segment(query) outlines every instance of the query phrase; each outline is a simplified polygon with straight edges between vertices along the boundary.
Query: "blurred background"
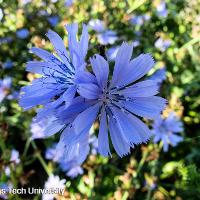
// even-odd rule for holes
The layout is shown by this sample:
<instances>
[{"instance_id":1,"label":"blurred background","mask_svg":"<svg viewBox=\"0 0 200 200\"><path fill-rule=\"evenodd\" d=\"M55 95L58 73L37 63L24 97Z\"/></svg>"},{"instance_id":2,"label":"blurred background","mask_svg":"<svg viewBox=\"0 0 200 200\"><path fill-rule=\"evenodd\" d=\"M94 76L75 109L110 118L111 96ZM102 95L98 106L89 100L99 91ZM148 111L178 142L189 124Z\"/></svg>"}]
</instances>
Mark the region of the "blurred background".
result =
<instances>
[{"instance_id":1,"label":"blurred background","mask_svg":"<svg viewBox=\"0 0 200 200\"><path fill-rule=\"evenodd\" d=\"M200 61L199 57L200 49L200 0L194 0L106 0L0 0L0 188L46 188L61 185L65 190L64 196L41 195L0 194L0 199L72 199L107 199L111 200L142 199L148 200L152 199L163 200L174 199L178 200L187 199L196 200L200 199L200 114ZM34 139L35 135L42 133L42 125L34 124L32 120L35 114L35 109L25 112L18 104L19 89L29 83L38 76L25 71L26 62L35 58L28 50L34 46L43 48L52 52L53 48L45 35L49 29L56 31L64 40L67 48L67 35L64 25L75 22L87 24L90 36L88 58L95 53L99 53L112 62L115 57L119 46L123 41L134 42L134 56L144 53L151 53L156 62L155 67L148 73L158 80L161 96L168 100L168 104L162 118L167 118L172 112L176 116L176 120L182 127L178 133L180 140L174 142L169 139L153 140L146 144L135 147L130 155L121 159L114 152L112 158L101 157L97 152L97 142L98 124L95 124L91 130L90 147L90 154L82 165L72 169L69 164L64 166L53 158L55 146L59 138L59 134L46 139ZM165 142L170 144L167 150L162 148ZM152 122L146 121L152 129L156 129Z\"/></svg>"}]
</instances>

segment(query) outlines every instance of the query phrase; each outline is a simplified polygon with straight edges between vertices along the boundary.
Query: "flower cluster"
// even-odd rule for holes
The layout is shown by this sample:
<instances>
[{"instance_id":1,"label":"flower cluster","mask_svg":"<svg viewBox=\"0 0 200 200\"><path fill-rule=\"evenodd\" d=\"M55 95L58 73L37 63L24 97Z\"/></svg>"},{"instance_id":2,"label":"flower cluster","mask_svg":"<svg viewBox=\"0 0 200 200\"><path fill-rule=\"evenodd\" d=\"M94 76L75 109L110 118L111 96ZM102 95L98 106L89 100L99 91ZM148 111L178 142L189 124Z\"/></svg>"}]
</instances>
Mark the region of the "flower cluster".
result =
<instances>
[{"instance_id":1,"label":"flower cluster","mask_svg":"<svg viewBox=\"0 0 200 200\"><path fill-rule=\"evenodd\" d=\"M116 54L114 67L112 76L111 77L108 61L102 56L97 54L90 58L89 62L93 72L89 72L85 60L88 49L88 35L87 28L84 24L80 40L77 40L78 24L73 24L65 26L68 32L68 51L67 51L61 38L53 31L48 31L47 35L54 47L57 54L57 57L40 48L33 48L30 50L44 61L32 61L27 63L27 71L40 74L40 78L33 80L32 84L21 89L20 105L25 109L30 109L38 105L44 105L37 112L35 123L41 123L48 121L40 137L47 137L61 130L62 134L56 149L62 150L66 161L76 154L79 149L88 146L89 131L95 121L99 120L98 146L98 150L101 155L106 156L111 155L109 137L117 154L121 157L130 153L131 148L138 144L145 143L149 140L152 134L147 125L137 117L143 117L149 119L154 119L158 117L165 106L166 100L157 96L159 87L156 80L141 80L149 71L154 65L154 61L150 54L142 54L135 58L132 58L133 48L133 43L128 44L124 42L119 48ZM78 156L84 152L79 151Z\"/></svg>"}]
</instances>

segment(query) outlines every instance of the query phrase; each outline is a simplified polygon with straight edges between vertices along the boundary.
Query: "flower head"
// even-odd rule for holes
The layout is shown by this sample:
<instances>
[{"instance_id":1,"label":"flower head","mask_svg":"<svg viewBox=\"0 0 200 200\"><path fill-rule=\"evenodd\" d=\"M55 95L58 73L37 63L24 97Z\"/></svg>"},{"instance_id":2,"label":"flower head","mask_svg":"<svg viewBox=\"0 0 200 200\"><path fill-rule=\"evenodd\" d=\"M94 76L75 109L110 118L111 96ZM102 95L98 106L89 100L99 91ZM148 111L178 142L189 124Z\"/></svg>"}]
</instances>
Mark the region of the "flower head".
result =
<instances>
[{"instance_id":1,"label":"flower head","mask_svg":"<svg viewBox=\"0 0 200 200\"><path fill-rule=\"evenodd\" d=\"M39 110L39 115L48 116L50 115L50 112L56 108L64 102L66 105L71 102L74 97L80 77L82 77L81 80L86 82L95 79L85 71L85 57L87 53L88 45L88 36L87 27L83 24L83 29L80 41L77 41L78 24L73 24L65 26L68 32L68 44L69 54L65 47L63 41L58 34L50 30L48 31L47 36L50 40L53 45L58 56L59 57L55 56L47 51L42 49L34 47L30 50L44 61L31 61L27 63L27 71L34 73L41 74L43 77L33 80L31 85L23 87L21 91L20 105L25 109L29 109L34 107L38 105L43 105L45 108Z\"/></svg>"},{"instance_id":2,"label":"flower head","mask_svg":"<svg viewBox=\"0 0 200 200\"><path fill-rule=\"evenodd\" d=\"M176 134L178 133L182 131L183 131L182 123L176 116L172 111L166 119L160 118L158 118L154 121L153 128L152 132L154 136L154 142L157 143L158 141L162 141L163 145L163 148L165 152L168 151L169 145L175 146L184 139L182 137Z\"/></svg>"},{"instance_id":3,"label":"flower head","mask_svg":"<svg viewBox=\"0 0 200 200\"><path fill-rule=\"evenodd\" d=\"M64 137L60 139L63 140L66 136L65 142L66 146L69 146L84 138L95 120L99 117L100 124L98 138L98 148L101 155L106 156L110 154L108 131L109 129L111 141L118 155L122 157L130 152L130 147L134 147L134 145L145 142L150 138L151 134L147 126L141 121L135 115L152 119L157 117L164 108L167 101L161 97L155 96L158 92L158 87L156 82L149 80L143 81L133 84L133 83L141 78L153 67L154 63L152 57L148 54L143 54L131 60L132 55L133 45L131 44L123 43L117 53L112 79L109 81L109 64L102 56L97 55L90 60L95 77L96 75L97 84L91 83L80 83L78 86L78 93L87 100L82 100L81 106L77 99L75 103L60 113L60 118L63 122L72 121L69 126L64 131ZM73 120L70 114L71 111L76 111ZM79 111L77 108L80 106Z\"/></svg>"}]
</instances>

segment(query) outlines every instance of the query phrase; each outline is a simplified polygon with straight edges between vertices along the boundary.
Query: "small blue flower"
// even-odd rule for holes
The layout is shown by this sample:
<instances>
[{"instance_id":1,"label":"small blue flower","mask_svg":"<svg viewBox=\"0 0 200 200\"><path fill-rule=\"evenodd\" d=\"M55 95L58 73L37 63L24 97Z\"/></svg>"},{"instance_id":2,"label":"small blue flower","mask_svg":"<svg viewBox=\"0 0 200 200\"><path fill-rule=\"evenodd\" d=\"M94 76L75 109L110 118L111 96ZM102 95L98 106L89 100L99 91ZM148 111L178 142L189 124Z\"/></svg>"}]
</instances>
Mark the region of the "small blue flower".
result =
<instances>
[{"instance_id":1,"label":"small blue flower","mask_svg":"<svg viewBox=\"0 0 200 200\"><path fill-rule=\"evenodd\" d=\"M176 134L183 131L183 125L181 121L176 117L175 113L171 112L167 118L166 119L160 118L159 118L154 121L153 128L152 132L154 136L154 143L157 143L158 141L162 141L163 145L163 149L165 152L168 151L169 145L175 146L184 139L182 137Z\"/></svg>"},{"instance_id":2,"label":"small blue flower","mask_svg":"<svg viewBox=\"0 0 200 200\"><path fill-rule=\"evenodd\" d=\"M41 74L43 77L33 80L31 85L23 87L21 90L21 95L19 103L25 109L30 109L38 105L42 105L45 107L37 111L39 112L37 116L41 119L48 117L53 110L57 108L65 102L65 106L71 102L75 95L77 87L77 83L80 81L86 82L90 82L95 80L94 76L85 71L85 57L87 53L88 47L88 36L87 27L83 24L83 29L80 41L77 41L78 24L72 24L66 26L68 33L68 44L69 54L64 45L63 41L58 34L50 30L48 31L47 36L49 38L55 49L59 58L55 56L47 51L39 48L32 48L31 51L39 57L43 59L43 61L34 61L28 62L26 70L33 73Z\"/></svg>"},{"instance_id":3,"label":"small blue flower","mask_svg":"<svg viewBox=\"0 0 200 200\"><path fill-rule=\"evenodd\" d=\"M51 17L47 17L47 19L51 26L54 27L59 23L59 16L49 16Z\"/></svg>"},{"instance_id":4,"label":"small blue flower","mask_svg":"<svg viewBox=\"0 0 200 200\"><path fill-rule=\"evenodd\" d=\"M66 189L65 188L65 184L66 180L64 179L60 179L59 176L54 176L56 175L51 174L46 182L45 181L44 189L49 189L56 188L62 190ZM53 200L57 194L53 193L44 193L42 196L42 200Z\"/></svg>"},{"instance_id":5,"label":"small blue flower","mask_svg":"<svg viewBox=\"0 0 200 200\"><path fill-rule=\"evenodd\" d=\"M141 25L139 26L143 25L144 21L144 19L142 15L140 16L132 16L130 20L130 23L134 25Z\"/></svg>"},{"instance_id":6,"label":"small blue flower","mask_svg":"<svg viewBox=\"0 0 200 200\"><path fill-rule=\"evenodd\" d=\"M162 52L166 51L169 47L171 44L171 40L167 39L164 39L160 37L160 38L157 39L155 43L155 47L157 48Z\"/></svg>"},{"instance_id":7,"label":"small blue flower","mask_svg":"<svg viewBox=\"0 0 200 200\"><path fill-rule=\"evenodd\" d=\"M9 77L5 77L4 79L0 79L0 104L6 96L7 96L8 92L10 89L12 83L12 79Z\"/></svg>"},{"instance_id":8,"label":"small blue flower","mask_svg":"<svg viewBox=\"0 0 200 200\"><path fill-rule=\"evenodd\" d=\"M109 74L109 64L102 56L98 55L90 59L93 71L96 77L97 83L80 83L78 86L78 93L87 100L75 99L73 103L67 108L63 109L58 115L59 119L63 122L69 123L68 127L64 130L61 139L64 144L65 148L69 148L87 136L90 129L95 120L99 117L100 123L98 138L98 148L101 155L106 156L110 154L108 131L110 131L110 137L115 150L120 157L130 153L130 147L134 147L135 144L139 144L147 141L151 137L151 132L145 124L134 115L136 115L147 118L156 118L164 108L167 101L161 97L155 96L158 92L158 87L156 82L149 80L133 83L141 78L153 67L154 63L152 57L148 54L142 54L134 59L131 59L132 56L133 44L123 43L117 53L112 80L108 80Z\"/></svg>"},{"instance_id":9,"label":"small blue flower","mask_svg":"<svg viewBox=\"0 0 200 200\"><path fill-rule=\"evenodd\" d=\"M115 43L115 42L118 38L117 33L114 31L110 30L109 31L106 27L104 22L98 19L94 19L96 20L91 20L89 23L89 27L95 31L97 32L97 37L100 44L104 45L111 44Z\"/></svg>"},{"instance_id":10,"label":"small blue flower","mask_svg":"<svg viewBox=\"0 0 200 200\"><path fill-rule=\"evenodd\" d=\"M146 14L144 15L134 15L130 18L130 22L133 26L134 25L142 26L145 22L150 20L150 15Z\"/></svg>"},{"instance_id":11,"label":"small blue flower","mask_svg":"<svg viewBox=\"0 0 200 200\"><path fill-rule=\"evenodd\" d=\"M24 39L28 37L29 35L29 33L28 29L24 28L22 29L20 29L16 31L16 34L19 39Z\"/></svg>"},{"instance_id":12,"label":"small blue flower","mask_svg":"<svg viewBox=\"0 0 200 200\"><path fill-rule=\"evenodd\" d=\"M90 20L88 26L93 30L99 33L102 32L104 32L106 29L105 23L102 21L98 19L94 19L96 20Z\"/></svg>"},{"instance_id":13,"label":"small blue flower","mask_svg":"<svg viewBox=\"0 0 200 200\"><path fill-rule=\"evenodd\" d=\"M160 17L166 18L168 14L168 11L166 7L166 2L162 0L159 4L156 9L157 9L157 15Z\"/></svg>"},{"instance_id":14,"label":"small blue flower","mask_svg":"<svg viewBox=\"0 0 200 200\"><path fill-rule=\"evenodd\" d=\"M115 31L109 30L107 30L103 32L98 34L97 35L98 40L100 44L105 45L110 44L114 44L115 42L118 38L117 33Z\"/></svg>"}]
</instances>

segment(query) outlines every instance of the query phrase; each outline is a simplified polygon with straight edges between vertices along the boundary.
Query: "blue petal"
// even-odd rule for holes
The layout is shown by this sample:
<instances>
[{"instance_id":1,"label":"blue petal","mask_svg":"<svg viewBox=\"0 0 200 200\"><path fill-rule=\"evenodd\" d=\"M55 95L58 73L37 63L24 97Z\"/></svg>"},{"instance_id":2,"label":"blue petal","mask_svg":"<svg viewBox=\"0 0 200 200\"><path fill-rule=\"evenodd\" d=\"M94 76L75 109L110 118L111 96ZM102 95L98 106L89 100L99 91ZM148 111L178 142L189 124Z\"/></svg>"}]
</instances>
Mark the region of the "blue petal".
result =
<instances>
[{"instance_id":1,"label":"blue petal","mask_svg":"<svg viewBox=\"0 0 200 200\"><path fill-rule=\"evenodd\" d=\"M129 64L127 68L124 68L124 69L121 74L121 75L116 83L117 86L124 86L129 84L143 77L154 65L154 61L150 54L141 54L141 55L132 60Z\"/></svg>"},{"instance_id":2,"label":"blue petal","mask_svg":"<svg viewBox=\"0 0 200 200\"><path fill-rule=\"evenodd\" d=\"M63 132L60 138L60 140L57 146L57 151L60 152L60 151L63 152L64 156L63 157L64 161L66 162L74 160L76 163L77 164L82 164L86 158L89 152L89 146L88 139L88 135L84 135L86 136L81 140L78 142L71 145L69 142L71 139L73 133L71 128L66 128Z\"/></svg>"},{"instance_id":3,"label":"blue petal","mask_svg":"<svg viewBox=\"0 0 200 200\"><path fill-rule=\"evenodd\" d=\"M120 129L119 131L119 126L116 120L112 117L110 117L109 122L109 127L111 139L113 146L115 150L120 157L122 157L130 153L130 146L126 141L126 140L121 133Z\"/></svg>"},{"instance_id":4,"label":"blue petal","mask_svg":"<svg viewBox=\"0 0 200 200\"><path fill-rule=\"evenodd\" d=\"M113 112L119 125L121 131L123 135L126 139L130 146L132 146L135 144L146 143L146 142L152 135L150 131L146 125L140 120L131 114L127 113L125 113L122 111L116 108L113 108Z\"/></svg>"},{"instance_id":5,"label":"blue petal","mask_svg":"<svg viewBox=\"0 0 200 200\"><path fill-rule=\"evenodd\" d=\"M183 138L181 136L173 134L170 134L169 136L170 144L171 142L172 146L176 146L179 142L183 141Z\"/></svg>"},{"instance_id":6,"label":"blue petal","mask_svg":"<svg viewBox=\"0 0 200 200\"><path fill-rule=\"evenodd\" d=\"M66 105L69 105L74 97L76 93L76 88L77 90L76 86L72 85L74 86L69 87L63 94L63 100L64 100Z\"/></svg>"},{"instance_id":7,"label":"blue petal","mask_svg":"<svg viewBox=\"0 0 200 200\"><path fill-rule=\"evenodd\" d=\"M82 29L82 34L80 40L80 48L82 49L80 49L82 57L85 58L86 55L88 50L88 45L89 37L87 27L85 24L83 24Z\"/></svg>"},{"instance_id":8,"label":"blue petal","mask_svg":"<svg viewBox=\"0 0 200 200\"><path fill-rule=\"evenodd\" d=\"M75 80L76 84L85 83L95 83L95 84L97 83L96 78L94 75L86 71L78 71L76 75Z\"/></svg>"},{"instance_id":9,"label":"blue petal","mask_svg":"<svg viewBox=\"0 0 200 200\"><path fill-rule=\"evenodd\" d=\"M109 146L108 131L106 115L105 109L104 111L103 109L101 113L100 124L98 138L98 149L100 154L106 157L109 155L111 155Z\"/></svg>"},{"instance_id":10,"label":"blue petal","mask_svg":"<svg viewBox=\"0 0 200 200\"><path fill-rule=\"evenodd\" d=\"M98 103L90 107L81 113L77 116L73 123L74 129L77 134L79 134L86 129L90 129L90 128L95 120L99 111L100 107L100 104Z\"/></svg>"},{"instance_id":11,"label":"blue petal","mask_svg":"<svg viewBox=\"0 0 200 200\"><path fill-rule=\"evenodd\" d=\"M107 85L108 78L109 72L109 66L107 61L101 56L97 54L96 56L90 59L90 60L92 67L94 73L97 79L98 84L102 89L106 87Z\"/></svg>"},{"instance_id":12,"label":"blue petal","mask_svg":"<svg viewBox=\"0 0 200 200\"><path fill-rule=\"evenodd\" d=\"M111 87L117 86L119 78L121 78L121 74L125 72L123 71L128 67L129 63L130 60L132 55L133 49L133 44L123 43L120 47L118 51L116 56L114 70L112 79L111 83Z\"/></svg>"},{"instance_id":13,"label":"blue petal","mask_svg":"<svg viewBox=\"0 0 200 200\"><path fill-rule=\"evenodd\" d=\"M160 114L163 109L165 108L166 104L166 100L160 97L154 96L150 97L142 97L134 98L130 101L124 101L123 104L126 109L139 116L145 117L146 118L153 119L159 117Z\"/></svg>"},{"instance_id":14,"label":"blue petal","mask_svg":"<svg viewBox=\"0 0 200 200\"><path fill-rule=\"evenodd\" d=\"M124 95L126 97L147 97L155 95L158 93L158 88L159 88L156 82L155 81L147 80L146 81L142 81L135 84L131 86L126 88L126 89L119 91L119 94Z\"/></svg>"},{"instance_id":15,"label":"blue petal","mask_svg":"<svg viewBox=\"0 0 200 200\"><path fill-rule=\"evenodd\" d=\"M64 43L60 36L55 32L51 30L49 30L47 34L46 34L49 39L53 45L58 55L62 60L65 63L69 63L69 59L68 54L64 45Z\"/></svg>"},{"instance_id":16,"label":"blue petal","mask_svg":"<svg viewBox=\"0 0 200 200\"><path fill-rule=\"evenodd\" d=\"M56 116L60 119L59 120L66 124L70 123L75 119L78 114L82 112L86 109L92 105L94 105L91 102L87 101L81 97L80 96L75 98L74 97L73 101L72 101L70 106L66 107L64 106L58 109L57 110Z\"/></svg>"},{"instance_id":17,"label":"blue petal","mask_svg":"<svg viewBox=\"0 0 200 200\"><path fill-rule=\"evenodd\" d=\"M102 92L98 86L94 84L90 83L92 84L87 83L89 84L85 83L80 84L78 86L78 90L77 90L80 95L85 98L90 99L98 99L102 93Z\"/></svg>"},{"instance_id":18,"label":"blue petal","mask_svg":"<svg viewBox=\"0 0 200 200\"><path fill-rule=\"evenodd\" d=\"M85 62L84 60L87 52L88 44L88 35L87 28L84 24L83 27L82 35L79 43L77 40L78 26L78 24L74 23L76 24L71 24L66 26L66 28L68 32L68 44L70 53L72 60L72 61L74 65L77 69L80 68L84 68L85 66Z\"/></svg>"},{"instance_id":19,"label":"blue petal","mask_svg":"<svg viewBox=\"0 0 200 200\"><path fill-rule=\"evenodd\" d=\"M31 52L32 52L36 55L42 59L46 61L52 61L50 62L58 61L56 62L60 63L62 62L58 60L54 55L43 49L35 47L33 47L31 48Z\"/></svg>"}]
</instances>

